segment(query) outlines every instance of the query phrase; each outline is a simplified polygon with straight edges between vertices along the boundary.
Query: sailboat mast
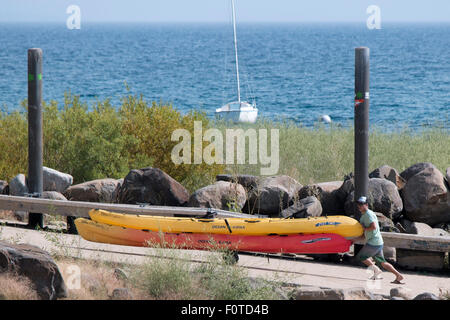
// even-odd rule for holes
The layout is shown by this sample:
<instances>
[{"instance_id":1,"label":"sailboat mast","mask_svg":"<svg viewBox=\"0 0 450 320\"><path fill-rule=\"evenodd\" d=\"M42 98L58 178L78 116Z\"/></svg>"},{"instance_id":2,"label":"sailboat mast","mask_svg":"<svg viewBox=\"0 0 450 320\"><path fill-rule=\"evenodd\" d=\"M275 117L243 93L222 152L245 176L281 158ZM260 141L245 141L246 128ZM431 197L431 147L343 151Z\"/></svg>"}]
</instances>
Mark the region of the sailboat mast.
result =
<instances>
[{"instance_id":1,"label":"sailboat mast","mask_svg":"<svg viewBox=\"0 0 450 320\"><path fill-rule=\"evenodd\" d=\"M235 54L236 73L237 81L237 87L238 99L239 105L241 101L240 88L239 69L238 57L237 46L236 26L236 17L234 0L231 0L233 15L232 13L233 21L234 40Z\"/></svg>"}]
</instances>

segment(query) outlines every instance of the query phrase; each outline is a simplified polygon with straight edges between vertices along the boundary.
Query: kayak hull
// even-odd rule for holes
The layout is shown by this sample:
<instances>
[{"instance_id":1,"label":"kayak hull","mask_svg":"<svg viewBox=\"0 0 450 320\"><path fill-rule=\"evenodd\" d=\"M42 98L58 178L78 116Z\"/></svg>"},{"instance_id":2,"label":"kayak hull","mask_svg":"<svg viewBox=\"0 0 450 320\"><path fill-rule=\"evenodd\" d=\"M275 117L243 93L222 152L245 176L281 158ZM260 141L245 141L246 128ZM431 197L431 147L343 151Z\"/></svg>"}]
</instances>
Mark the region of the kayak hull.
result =
<instances>
[{"instance_id":1,"label":"kayak hull","mask_svg":"<svg viewBox=\"0 0 450 320\"><path fill-rule=\"evenodd\" d=\"M339 235L333 234L316 234L306 235L294 234L281 236L277 235L254 236L242 235L194 233L167 233L141 230L105 224L82 218L77 218L75 222L78 232L85 240L97 242L129 246L152 247L165 247L183 249L206 250L214 250L227 249L237 251L246 251L266 253L286 253L309 254L320 254L341 253L349 251L352 242Z\"/></svg>"},{"instance_id":2,"label":"kayak hull","mask_svg":"<svg viewBox=\"0 0 450 320\"><path fill-rule=\"evenodd\" d=\"M145 216L130 214L116 213L103 210L91 210L89 213L91 219L98 222L106 224L142 230L159 231L166 233L196 233L219 234L244 235L264 235L275 234L279 235L296 234L327 234L331 233L340 235L347 238L358 237L363 234L363 229L360 223L355 219L345 216L315 217L300 219L266 218L200 218Z\"/></svg>"}]
</instances>

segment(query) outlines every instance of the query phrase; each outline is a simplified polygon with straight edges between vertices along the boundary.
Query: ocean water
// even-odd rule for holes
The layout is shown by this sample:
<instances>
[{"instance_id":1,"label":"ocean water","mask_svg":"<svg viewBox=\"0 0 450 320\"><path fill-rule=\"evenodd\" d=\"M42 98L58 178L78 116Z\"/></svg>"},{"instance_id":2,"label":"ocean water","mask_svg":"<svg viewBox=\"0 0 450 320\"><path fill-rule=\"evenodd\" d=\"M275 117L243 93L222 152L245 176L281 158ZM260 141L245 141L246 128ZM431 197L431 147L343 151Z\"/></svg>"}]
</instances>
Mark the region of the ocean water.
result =
<instances>
[{"instance_id":1,"label":"ocean water","mask_svg":"<svg viewBox=\"0 0 450 320\"><path fill-rule=\"evenodd\" d=\"M450 115L450 24L384 24L380 30L368 30L364 23L358 24L249 24L238 24L238 44L243 98L256 101L261 117L272 119L288 119L308 127L313 126L321 115L328 114L335 123L345 126L353 124L354 74L354 47L365 46L370 47L370 123L384 128L395 129L404 127L415 128L438 124L449 127ZM142 94L146 100L168 102L183 113L193 109L203 110L213 117L215 108L236 98L232 25L227 24L82 24L81 30L70 30L63 24L11 24L0 24L0 105L10 111L20 109L20 102L27 97L27 48L42 47L44 54L44 101L63 101L65 91L69 91L88 103L109 98L115 106L120 104L120 98L127 94Z\"/></svg>"}]
</instances>

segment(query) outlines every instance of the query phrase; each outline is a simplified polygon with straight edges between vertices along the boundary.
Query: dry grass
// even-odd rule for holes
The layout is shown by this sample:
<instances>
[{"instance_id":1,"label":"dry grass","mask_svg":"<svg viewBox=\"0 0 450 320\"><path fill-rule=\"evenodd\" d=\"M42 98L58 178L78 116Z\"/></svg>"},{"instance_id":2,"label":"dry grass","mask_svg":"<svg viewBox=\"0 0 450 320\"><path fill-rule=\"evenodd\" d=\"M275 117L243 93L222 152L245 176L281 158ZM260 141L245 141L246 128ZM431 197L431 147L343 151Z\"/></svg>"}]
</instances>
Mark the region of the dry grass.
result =
<instances>
[{"instance_id":1,"label":"dry grass","mask_svg":"<svg viewBox=\"0 0 450 320\"><path fill-rule=\"evenodd\" d=\"M224 132L229 128L256 129L279 129L279 175L286 174L303 184L309 184L329 181L342 180L344 176L354 170L354 131L353 127L345 128L337 126L318 126L312 129L302 127L290 122L282 123L267 121L254 124L236 125L230 125L222 123L217 124L218 128ZM369 139L369 172L383 165L388 165L396 169L400 172L412 165L421 162L431 162L443 173L449 165L450 152L448 146L450 142L450 133L448 128L437 126L416 131L407 128L393 132L386 131L377 127L372 127ZM260 167L268 167L259 164L255 165L248 164L248 139L246 139L246 164L234 165L227 165L227 173L234 174L250 174L260 176Z\"/></svg>"},{"instance_id":2,"label":"dry grass","mask_svg":"<svg viewBox=\"0 0 450 320\"><path fill-rule=\"evenodd\" d=\"M113 290L119 288L126 288L130 294L128 297L122 297L118 299L136 299L141 300L152 299L141 290L132 286L128 280L118 278L114 273L117 266L111 265L101 262L81 260L64 259L66 260L58 260L57 264L66 284L68 291L68 296L65 300L106 300L113 299ZM35 290L33 285L28 278L19 276L9 273L0 273L0 300L39 300L39 296ZM81 276L78 288L71 286L76 285L76 279L73 267L79 268Z\"/></svg>"},{"instance_id":3,"label":"dry grass","mask_svg":"<svg viewBox=\"0 0 450 320\"><path fill-rule=\"evenodd\" d=\"M131 285L127 279L122 279L114 274L115 269L122 266L97 261L87 260L81 260L63 259L57 261L58 268L61 272L68 289L68 295L67 300L108 300L113 298L113 290L119 288L126 288L130 294L129 299L138 299L141 300L149 298L139 290ZM81 277L80 278L79 286L78 288L73 267L79 268ZM126 297L121 299L128 299Z\"/></svg>"},{"instance_id":4,"label":"dry grass","mask_svg":"<svg viewBox=\"0 0 450 320\"><path fill-rule=\"evenodd\" d=\"M117 299L122 300L126 299L139 300L207 300L211 299L230 300L280 299L279 295L273 291L279 286L261 279L261 283L255 287L243 268L235 265L231 265L223 261L220 254L211 256L213 260L198 264L192 264L187 253L181 254L169 249L161 249L157 257L150 257L141 265L130 265L113 263L94 260L70 259L60 259L56 262L66 284L68 291L67 300L104 300ZM129 295L117 298L113 296L113 291L119 288L125 288ZM79 283L78 287L73 287L75 282L73 267L77 268L80 272ZM125 273L126 277L117 276L116 271L118 269Z\"/></svg>"},{"instance_id":5,"label":"dry grass","mask_svg":"<svg viewBox=\"0 0 450 320\"><path fill-rule=\"evenodd\" d=\"M440 291L439 298L442 300L450 300L450 290L441 288L438 290Z\"/></svg>"},{"instance_id":6,"label":"dry grass","mask_svg":"<svg viewBox=\"0 0 450 320\"><path fill-rule=\"evenodd\" d=\"M28 278L22 277L9 273L0 274L0 300L39 300L38 296L31 282Z\"/></svg>"}]
</instances>

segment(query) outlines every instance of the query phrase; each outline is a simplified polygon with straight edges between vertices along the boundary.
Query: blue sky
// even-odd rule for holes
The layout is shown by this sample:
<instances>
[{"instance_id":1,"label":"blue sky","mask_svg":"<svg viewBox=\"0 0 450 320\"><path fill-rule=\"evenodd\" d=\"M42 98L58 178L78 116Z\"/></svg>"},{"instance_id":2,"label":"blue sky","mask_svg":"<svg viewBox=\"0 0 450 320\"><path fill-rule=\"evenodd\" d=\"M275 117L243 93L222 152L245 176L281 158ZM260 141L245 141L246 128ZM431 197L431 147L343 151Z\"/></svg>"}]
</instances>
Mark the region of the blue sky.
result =
<instances>
[{"instance_id":1,"label":"blue sky","mask_svg":"<svg viewBox=\"0 0 450 320\"><path fill-rule=\"evenodd\" d=\"M228 0L108 0L1 0L0 15L0 22L65 22L69 16L66 12L68 5L78 5L81 10L81 22L229 22L230 4ZM370 4L380 6L382 22L450 22L450 0L313 0L237 0L237 14L239 22L366 22L368 15L365 11Z\"/></svg>"}]
</instances>

